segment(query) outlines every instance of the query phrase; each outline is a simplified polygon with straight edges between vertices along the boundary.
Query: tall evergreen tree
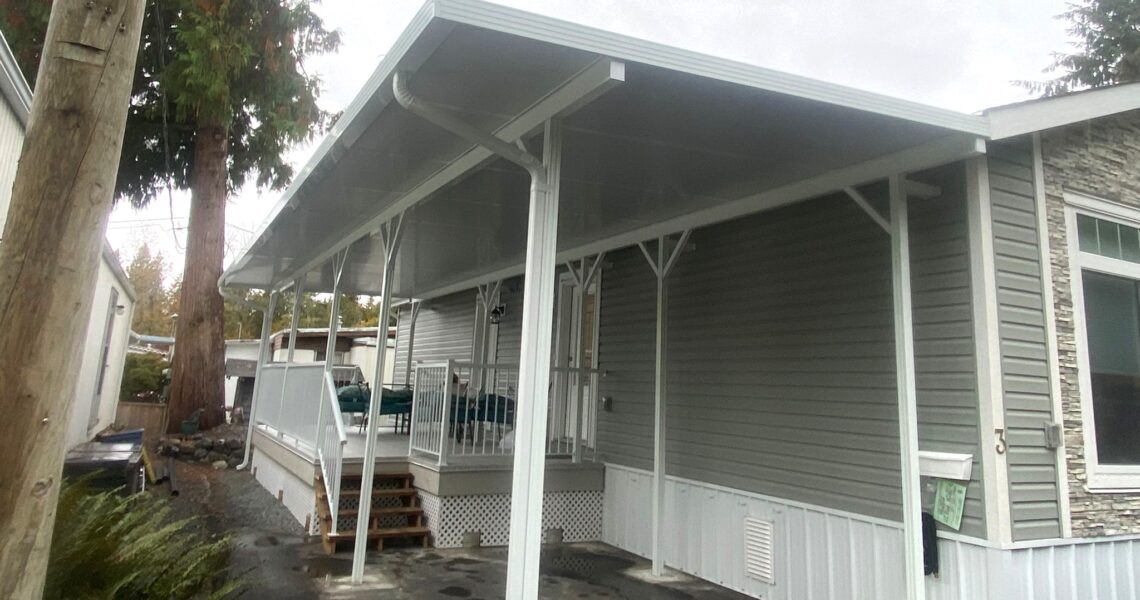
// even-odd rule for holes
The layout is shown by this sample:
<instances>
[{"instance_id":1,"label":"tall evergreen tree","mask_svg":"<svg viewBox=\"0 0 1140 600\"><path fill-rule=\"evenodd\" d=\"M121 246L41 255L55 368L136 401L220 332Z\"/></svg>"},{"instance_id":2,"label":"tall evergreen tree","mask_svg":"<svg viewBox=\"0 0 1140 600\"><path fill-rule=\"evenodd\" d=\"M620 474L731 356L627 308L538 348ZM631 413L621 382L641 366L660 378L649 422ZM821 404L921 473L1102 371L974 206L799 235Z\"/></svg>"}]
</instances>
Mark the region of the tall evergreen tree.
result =
<instances>
[{"instance_id":1,"label":"tall evergreen tree","mask_svg":"<svg viewBox=\"0 0 1140 600\"><path fill-rule=\"evenodd\" d=\"M166 336L171 334L173 312L171 308L171 289L166 285L167 263L161 253L153 253L146 243L138 248L125 270L129 280L135 291L137 299L132 322L132 328L136 333Z\"/></svg>"},{"instance_id":2,"label":"tall evergreen tree","mask_svg":"<svg viewBox=\"0 0 1140 600\"><path fill-rule=\"evenodd\" d=\"M185 263L181 288L170 401L170 422L173 428L197 408L203 408L202 424L205 428L221 423L224 391L224 303L217 289L223 262L226 194L250 181L263 188L282 189L294 174L283 156L287 149L319 132L331 117L316 105L320 80L303 69L306 57L335 50L339 44L338 33L326 30L309 0L152 0L147 6L115 195L143 207L169 187L190 190L192 198ZM0 20L27 74L35 73L50 0L0 0Z\"/></svg>"},{"instance_id":3,"label":"tall evergreen tree","mask_svg":"<svg viewBox=\"0 0 1140 600\"><path fill-rule=\"evenodd\" d=\"M1070 9L1058 17L1069 22L1068 33L1075 38L1072 54L1057 54L1047 73L1061 73L1055 78L1045 82L1026 82L1026 86L1047 96L1058 95L1089 88L1140 81L1140 0L1086 0L1078 4L1070 4Z\"/></svg>"}]
</instances>

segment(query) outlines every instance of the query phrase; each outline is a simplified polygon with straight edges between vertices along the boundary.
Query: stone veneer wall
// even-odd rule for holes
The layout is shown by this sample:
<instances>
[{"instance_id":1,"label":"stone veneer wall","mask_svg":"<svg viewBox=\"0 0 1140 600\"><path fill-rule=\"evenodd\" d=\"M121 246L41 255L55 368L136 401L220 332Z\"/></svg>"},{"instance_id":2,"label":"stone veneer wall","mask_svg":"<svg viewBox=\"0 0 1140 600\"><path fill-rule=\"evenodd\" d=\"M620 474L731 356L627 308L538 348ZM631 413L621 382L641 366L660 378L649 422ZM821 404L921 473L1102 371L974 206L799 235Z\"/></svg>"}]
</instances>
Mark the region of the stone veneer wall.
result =
<instances>
[{"instance_id":1,"label":"stone veneer wall","mask_svg":"<svg viewBox=\"0 0 1140 600\"><path fill-rule=\"evenodd\" d=\"M1085 192L1094 196L1140 208L1140 110L1120 115L1044 132L1041 136L1052 274L1053 279L1067 466L1069 477L1072 528L1074 537L1086 537L1140 533L1140 494L1099 494L1089 492L1087 485L1083 427L1077 370L1076 340L1074 334L1063 191Z\"/></svg>"}]
</instances>

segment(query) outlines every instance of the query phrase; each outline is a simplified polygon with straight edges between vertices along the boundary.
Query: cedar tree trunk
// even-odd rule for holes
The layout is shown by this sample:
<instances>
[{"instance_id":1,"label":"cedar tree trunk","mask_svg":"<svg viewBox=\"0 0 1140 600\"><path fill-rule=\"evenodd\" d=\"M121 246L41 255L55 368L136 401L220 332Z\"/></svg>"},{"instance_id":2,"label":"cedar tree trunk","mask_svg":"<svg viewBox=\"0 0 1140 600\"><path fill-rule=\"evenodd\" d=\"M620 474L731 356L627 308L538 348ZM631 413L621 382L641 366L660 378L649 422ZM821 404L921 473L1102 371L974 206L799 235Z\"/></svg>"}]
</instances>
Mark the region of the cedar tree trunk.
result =
<instances>
[{"instance_id":1,"label":"cedar tree trunk","mask_svg":"<svg viewBox=\"0 0 1140 600\"><path fill-rule=\"evenodd\" d=\"M200 419L201 429L208 429L224 422L224 303L217 286L221 275L224 255L225 207L227 188L228 131L223 125L200 125L196 133L195 154L192 176L192 196L186 255L180 298L169 405L169 432L177 434L183 421L199 408L204 409Z\"/></svg>"},{"instance_id":2,"label":"cedar tree trunk","mask_svg":"<svg viewBox=\"0 0 1140 600\"><path fill-rule=\"evenodd\" d=\"M73 396L101 252L102 237L110 214L143 16L144 0L56 0L51 14L33 102L0 249L0 375L0 539L0 598L39 598L43 591L65 450L65 437L74 402Z\"/></svg>"}]
</instances>

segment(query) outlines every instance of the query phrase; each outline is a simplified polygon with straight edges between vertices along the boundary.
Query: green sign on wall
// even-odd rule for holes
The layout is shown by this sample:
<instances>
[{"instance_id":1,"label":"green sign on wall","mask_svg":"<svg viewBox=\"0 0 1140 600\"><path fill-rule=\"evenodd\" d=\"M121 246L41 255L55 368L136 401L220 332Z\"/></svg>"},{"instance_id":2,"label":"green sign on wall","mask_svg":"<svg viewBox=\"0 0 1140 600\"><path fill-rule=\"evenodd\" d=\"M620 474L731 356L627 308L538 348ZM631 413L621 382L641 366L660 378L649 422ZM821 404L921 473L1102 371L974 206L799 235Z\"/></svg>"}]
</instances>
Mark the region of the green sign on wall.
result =
<instances>
[{"instance_id":1,"label":"green sign on wall","mask_svg":"<svg viewBox=\"0 0 1140 600\"><path fill-rule=\"evenodd\" d=\"M956 530L960 528L966 496L967 486L961 483L944 479L939 479L933 509L933 516L936 521Z\"/></svg>"}]
</instances>

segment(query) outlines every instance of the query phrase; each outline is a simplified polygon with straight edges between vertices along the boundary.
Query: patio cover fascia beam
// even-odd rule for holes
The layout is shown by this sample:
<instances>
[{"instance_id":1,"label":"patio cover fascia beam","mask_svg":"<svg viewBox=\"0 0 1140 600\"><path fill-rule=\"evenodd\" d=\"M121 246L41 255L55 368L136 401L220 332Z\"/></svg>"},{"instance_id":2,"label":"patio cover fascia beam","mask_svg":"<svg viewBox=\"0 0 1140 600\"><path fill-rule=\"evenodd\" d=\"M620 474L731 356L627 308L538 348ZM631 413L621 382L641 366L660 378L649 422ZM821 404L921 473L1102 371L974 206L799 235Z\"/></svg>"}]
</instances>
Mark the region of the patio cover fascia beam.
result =
<instances>
[{"instance_id":1,"label":"patio cover fascia beam","mask_svg":"<svg viewBox=\"0 0 1140 600\"><path fill-rule=\"evenodd\" d=\"M625 63L607 58L600 58L566 80L517 116L490 134L505 144L514 152L521 152L514 143L542 128L543 124L551 118L571 114L625 79ZM338 251L376 231L380 224L388 222L395 215L407 210L483 166L496 156L495 152L481 145L475 145L453 161L411 189L374 217L329 237L340 242L331 246L297 268L282 273L275 281L289 281L320 266Z\"/></svg>"},{"instance_id":2,"label":"patio cover fascia beam","mask_svg":"<svg viewBox=\"0 0 1140 600\"><path fill-rule=\"evenodd\" d=\"M671 218L560 252L557 257L558 263L566 263L603 252L609 252L688 229L695 229L774 209L886 178L892 173L920 171L986 153L985 141L981 137L954 135L848 167L838 169L770 190L749 195L685 215ZM426 300L474 288L489 281L512 278L524 274L523 265L513 265L414 294L417 299ZM938 189L933 186L918 184L923 194Z\"/></svg>"}]
</instances>

